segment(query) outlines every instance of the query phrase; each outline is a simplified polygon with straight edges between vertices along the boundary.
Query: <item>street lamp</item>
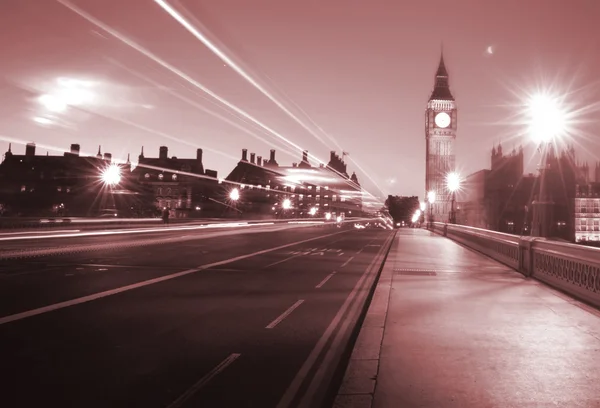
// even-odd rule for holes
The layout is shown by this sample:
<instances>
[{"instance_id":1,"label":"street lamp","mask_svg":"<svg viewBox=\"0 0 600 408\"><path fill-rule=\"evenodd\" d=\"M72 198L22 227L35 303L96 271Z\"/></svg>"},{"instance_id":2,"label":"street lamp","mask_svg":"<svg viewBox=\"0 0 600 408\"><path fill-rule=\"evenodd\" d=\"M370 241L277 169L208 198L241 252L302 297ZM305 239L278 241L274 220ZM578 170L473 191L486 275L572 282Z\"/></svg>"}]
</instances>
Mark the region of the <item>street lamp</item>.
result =
<instances>
[{"instance_id":1,"label":"street lamp","mask_svg":"<svg viewBox=\"0 0 600 408\"><path fill-rule=\"evenodd\" d=\"M111 164L105 168L101 173L101 179L104 184L112 187L116 185L120 182L121 178L121 168L117 165Z\"/></svg>"},{"instance_id":2,"label":"street lamp","mask_svg":"<svg viewBox=\"0 0 600 408\"><path fill-rule=\"evenodd\" d=\"M456 191L460 189L460 181L461 183L460 177L457 172L453 172L448 174L446 180L448 189L451 193L451 208L449 216L449 222L455 225L456 221L455 200Z\"/></svg>"},{"instance_id":3,"label":"street lamp","mask_svg":"<svg viewBox=\"0 0 600 408\"><path fill-rule=\"evenodd\" d=\"M233 188L230 192L229 194L229 198L233 201L235 201L239 200L240 196L239 190L237 188Z\"/></svg>"},{"instance_id":4,"label":"street lamp","mask_svg":"<svg viewBox=\"0 0 600 408\"><path fill-rule=\"evenodd\" d=\"M541 93L531 97L527 104L528 112L528 122L529 126L528 130L531 140L536 143L541 154L541 164L539 168L540 174L538 196L536 200L532 202L533 212L532 228L531 230L532 236L546 237L550 237L552 233L551 229L553 225L553 208L554 204L551 197L547 192L546 179L548 167L547 159L549 149L554 145L555 139L565 133L567 125L567 116L562 106L559 98L548 94Z\"/></svg>"},{"instance_id":5,"label":"street lamp","mask_svg":"<svg viewBox=\"0 0 600 408\"><path fill-rule=\"evenodd\" d=\"M312 217L313 216L317 213L317 209L316 207L311 207L313 208L310 208L309 213Z\"/></svg>"},{"instance_id":6,"label":"street lamp","mask_svg":"<svg viewBox=\"0 0 600 408\"><path fill-rule=\"evenodd\" d=\"M285 209L290 209L291 207L291 200L286 198L286 199L283 200L282 204L282 208Z\"/></svg>"},{"instance_id":7,"label":"street lamp","mask_svg":"<svg viewBox=\"0 0 600 408\"><path fill-rule=\"evenodd\" d=\"M433 204L435 203L436 197L436 192L432 190L427 193L427 199L429 203L429 211L430 215L429 218L430 228L433 228Z\"/></svg>"}]
</instances>

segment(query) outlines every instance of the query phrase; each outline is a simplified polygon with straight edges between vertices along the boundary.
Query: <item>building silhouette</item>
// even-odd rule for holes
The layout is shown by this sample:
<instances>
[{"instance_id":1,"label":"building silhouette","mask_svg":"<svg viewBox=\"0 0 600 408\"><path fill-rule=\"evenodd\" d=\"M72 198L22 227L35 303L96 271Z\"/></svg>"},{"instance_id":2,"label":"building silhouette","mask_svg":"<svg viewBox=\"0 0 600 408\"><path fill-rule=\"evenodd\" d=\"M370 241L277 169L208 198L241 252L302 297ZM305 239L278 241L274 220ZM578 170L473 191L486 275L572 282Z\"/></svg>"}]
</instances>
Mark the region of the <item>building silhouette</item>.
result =
<instances>
[{"instance_id":1,"label":"building silhouette","mask_svg":"<svg viewBox=\"0 0 600 408\"><path fill-rule=\"evenodd\" d=\"M355 173L349 176L345 162L333 150L330 154L330 159L327 165L321 164L312 165L309 160L308 151L303 151L300 161L288 166L282 166L275 159L276 150L271 150L269 160L263 162L261 157L251 153L249 159L247 149L243 149L241 159L225 180L231 182L230 188L239 190L240 198L234 203L236 209L245 212L280 217L292 217L299 218L315 216L323 217L326 213L336 216L342 214L351 216L360 214L362 210L362 189ZM282 204L285 199L289 200L290 208L284 209Z\"/></svg>"},{"instance_id":2,"label":"building silhouette","mask_svg":"<svg viewBox=\"0 0 600 408\"><path fill-rule=\"evenodd\" d=\"M168 146L160 146L158 157L145 157L143 147L138 159L138 164L132 172L132 178L138 183L141 192L149 195L150 206L156 214L165 209L169 209L171 217L179 218L196 217L210 215L215 216L218 211L214 203L210 198L217 193L218 186L217 171L205 169L203 163L203 149L197 149L195 158L188 158L168 157Z\"/></svg>"},{"instance_id":3,"label":"building silhouette","mask_svg":"<svg viewBox=\"0 0 600 408\"><path fill-rule=\"evenodd\" d=\"M449 86L449 76L444 61L442 54L436 74L434 88L428 101L425 116L426 158L425 198L427 199L429 192L435 192L436 197L434 206L430 209L435 220L447 222L451 208L451 194L447 188L446 179L448 174L455 171L455 151L454 146L457 129L457 106Z\"/></svg>"},{"instance_id":4,"label":"building silhouette","mask_svg":"<svg viewBox=\"0 0 600 408\"><path fill-rule=\"evenodd\" d=\"M117 204L114 199L113 190L102 181L102 174L109 165L119 166L122 175L120 192L125 192L130 183L130 163L118 164L112 163L112 156L109 152L102 154L99 147L98 155L89 157L80 156L80 144L72 144L69 150L61 156L49 155L36 155L36 144L27 143L24 154L14 154L10 145L0 166L0 203L3 208L3 214L7 216L96 216L108 211L114 213Z\"/></svg>"},{"instance_id":5,"label":"building silhouette","mask_svg":"<svg viewBox=\"0 0 600 408\"><path fill-rule=\"evenodd\" d=\"M530 235L532 227L532 203L538 199L541 179L538 175L523 175L524 156L522 147L505 154L501 145L493 147L491 155L491 169L480 170L466 177L459 198L459 223L466 225L519 235ZM552 238L575 242L600 240L600 231L596 232L596 224L600 224L600 210L596 213L600 200L598 183L590 183L590 169L588 164L577 162L574 148L571 146L558 152L555 147L549 146L546 156L545 173L546 190L552 202L552 215L548 229Z\"/></svg>"}]
</instances>

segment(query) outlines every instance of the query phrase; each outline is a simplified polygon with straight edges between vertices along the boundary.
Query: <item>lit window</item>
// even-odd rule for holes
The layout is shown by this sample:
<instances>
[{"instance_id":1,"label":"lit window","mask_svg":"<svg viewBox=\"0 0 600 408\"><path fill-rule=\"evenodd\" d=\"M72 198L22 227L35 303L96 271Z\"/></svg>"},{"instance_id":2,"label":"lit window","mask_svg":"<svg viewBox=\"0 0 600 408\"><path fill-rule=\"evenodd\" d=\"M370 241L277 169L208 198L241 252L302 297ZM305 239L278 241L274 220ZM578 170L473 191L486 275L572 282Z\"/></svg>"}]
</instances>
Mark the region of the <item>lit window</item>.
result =
<instances>
[{"instance_id":1,"label":"lit window","mask_svg":"<svg viewBox=\"0 0 600 408\"><path fill-rule=\"evenodd\" d=\"M164 176L163 174L159 174L158 177L159 180L163 180Z\"/></svg>"},{"instance_id":2,"label":"lit window","mask_svg":"<svg viewBox=\"0 0 600 408\"><path fill-rule=\"evenodd\" d=\"M172 176L172 180L176 181L177 179L177 174L173 174Z\"/></svg>"},{"instance_id":3,"label":"lit window","mask_svg":"<svg viewBox=\"0 0 600 408\"><path fill-rule=\"evenodd\" d=\"M151 174L147 173L143 176L147 179L151 178L150 177L150 175Z\"/></svg>"}]
</instances>

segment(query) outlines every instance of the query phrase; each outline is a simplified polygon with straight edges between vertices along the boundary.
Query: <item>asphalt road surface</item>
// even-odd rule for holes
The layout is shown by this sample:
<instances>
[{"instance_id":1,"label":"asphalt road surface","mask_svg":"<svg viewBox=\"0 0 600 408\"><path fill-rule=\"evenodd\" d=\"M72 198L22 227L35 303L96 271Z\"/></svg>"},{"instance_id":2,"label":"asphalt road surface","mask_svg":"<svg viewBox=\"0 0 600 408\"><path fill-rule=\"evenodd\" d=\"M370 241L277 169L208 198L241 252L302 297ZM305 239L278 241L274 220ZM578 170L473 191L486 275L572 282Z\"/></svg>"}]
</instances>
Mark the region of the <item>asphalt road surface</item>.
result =
<instances>
[{"instance_id":1,"label":"asphalt road surface","mask_svg":"<svg viewBox=\"0 0 600 408\"><path fill-rule=\"evenodd\" d=\"M360 307L383 259L392 231L321 226L297 228L273 225L233 230L187 230L138 235L116 235L23 241L9 245L11 251L23 251L22 257L0 260L0 358L3 376L0 405L10 407L58 406L63 407L258 407L317 406L320 383L333 371L331 366L342 353ZM32 252L33 246L52 252Z\"/></svg>"}]
</instances>

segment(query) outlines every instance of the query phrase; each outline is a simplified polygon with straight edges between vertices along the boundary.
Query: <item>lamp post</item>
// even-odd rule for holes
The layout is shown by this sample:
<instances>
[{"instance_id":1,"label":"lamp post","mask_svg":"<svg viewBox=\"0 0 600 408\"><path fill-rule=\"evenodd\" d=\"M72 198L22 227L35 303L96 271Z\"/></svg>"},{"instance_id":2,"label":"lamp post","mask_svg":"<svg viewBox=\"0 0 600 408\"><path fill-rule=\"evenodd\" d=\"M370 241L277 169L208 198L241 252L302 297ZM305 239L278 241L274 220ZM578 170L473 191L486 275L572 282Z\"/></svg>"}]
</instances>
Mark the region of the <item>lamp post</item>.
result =
<instances>
[{"instance_id":1,"label":"lamp post","mask_svg":"<svg viewBox=\"0 0 600 408\"><path fill-rule=\"evenodd\" d=\"M430 214L429 219L429 224L431 230L433 227L433 204L435 203L436 197L436 192L432 190L427 193L427 199L429 203L429 212Z\"/></svg>"},{"instance_id":2,"label":"lamp post","mask_svg":"<svg viewBox=\"0 0 600 408\"><path fill-rule=\"evenodd\" d=\"M541 154L541 163L539 167L540 174L538 188L538 196L532 203L532 207L533 213L531 235L539 237L548 237L552 236L554 202L547 190L548 156L549 150L553 148L556 137L562 134L565 130L566 121L564 113L557 98L546 94L539 94L534 96L530 99L528 104L529 122L529 134L533 142L537 144L538 150Z\"/></svg>"},{"instance_id":3,"label":"lamp post","mask_svg":"<svg viewBox=\"0 0 600 408\"><path fill-rule=\"evenodd\" d=\"M106 166L101 172L100 178L105 187L109 190L110 210L115 212L115 217L117 214L117 208L114 193L114 189L121 181L122 175L121 171L121 167L115 164L111 163ZM101 206L106 203L105 199L103 197Z\"/></svg>"},{"instance_id":4,"label":"lamp post","mask_svg":"<svg viewBox=\"0 0 600 408\"><path fill-rule=\"evenodd\" d=\"M446 180L448 189L451 193L451 208L449 216L449 223L456 224L456 217L455 204L456 192L460 187L460 177L457 173L453 172L448 174Z\"/></svg>"}]
</instances>

